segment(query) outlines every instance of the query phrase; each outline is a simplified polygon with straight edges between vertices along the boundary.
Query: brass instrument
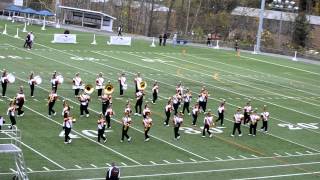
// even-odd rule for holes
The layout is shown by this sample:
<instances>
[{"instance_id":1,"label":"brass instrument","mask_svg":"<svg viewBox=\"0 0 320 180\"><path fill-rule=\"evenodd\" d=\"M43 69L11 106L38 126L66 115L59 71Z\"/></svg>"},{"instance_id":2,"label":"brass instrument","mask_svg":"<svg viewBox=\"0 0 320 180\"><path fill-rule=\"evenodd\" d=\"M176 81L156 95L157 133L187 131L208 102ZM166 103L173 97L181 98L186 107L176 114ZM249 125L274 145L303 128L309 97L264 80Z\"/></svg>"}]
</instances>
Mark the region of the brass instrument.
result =
<instances>
[{"instance_id":1,"label":"brass instrument","mask_svg":"<svg viewBox=\"0 0 320 180\"><path fill-rule=\"evenodd\" d=\"M87 94L92 94L94 91L94 87L93 86L89 84L90 85L86 85L84 88L84 92Z\"/></svg>"},{"instance_id":2,"label":"brass instrument","mask_svg":"<svg viewBox=\"0 0 320 180\"><path fill-rule=\"evenodd\" d=\"M139 83L138 86L138 90L145 90L147 86L147 82L145 81L143 81Z\"/></svg>"},{"instance_id":3,"label":"brass instrument","mask_svg":"<svg viewBox=\"0 0 320 180\"><path fill-rule=\"evenodd\" d=\"M108 95L112 94L114 90L114 88L112 84L107 84L104 88L104 93Z\"/></svg>"}]
</instances>

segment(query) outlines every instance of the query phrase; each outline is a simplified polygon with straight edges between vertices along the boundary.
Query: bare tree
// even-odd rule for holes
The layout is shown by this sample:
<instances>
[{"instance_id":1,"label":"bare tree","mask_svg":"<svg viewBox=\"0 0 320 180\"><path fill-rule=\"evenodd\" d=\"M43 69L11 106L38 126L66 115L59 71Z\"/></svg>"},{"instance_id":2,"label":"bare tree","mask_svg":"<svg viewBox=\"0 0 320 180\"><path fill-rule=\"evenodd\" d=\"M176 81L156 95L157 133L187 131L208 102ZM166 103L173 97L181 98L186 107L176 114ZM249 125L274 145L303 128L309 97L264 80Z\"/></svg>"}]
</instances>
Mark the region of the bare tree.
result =
<instances>
[{"instance_id":1,"label":"bare tree","mask_svg":"<svg viewBox=\"0 0 320 180\"><path fill-rule=\"evenodd\" d=\"M173 7L175 3L175 0L171 0L170 3L169 8L166 19L165 32L168 32L169 25L172 11Z\"/></svg>"},{"instance_id":2,"label":"bare tree","mask_svg":"<svg viewBox=\"0 0 320 180\"><path fill-rule=\"evenodd\" d=\"M151 3L151 7L149 20L149 24L147 34L149 36L151 36L151 32L153 23L153 18L154 20L153 15L154 8L155 2L155 0L152 0Z\"/></svg>"}]
</instances>

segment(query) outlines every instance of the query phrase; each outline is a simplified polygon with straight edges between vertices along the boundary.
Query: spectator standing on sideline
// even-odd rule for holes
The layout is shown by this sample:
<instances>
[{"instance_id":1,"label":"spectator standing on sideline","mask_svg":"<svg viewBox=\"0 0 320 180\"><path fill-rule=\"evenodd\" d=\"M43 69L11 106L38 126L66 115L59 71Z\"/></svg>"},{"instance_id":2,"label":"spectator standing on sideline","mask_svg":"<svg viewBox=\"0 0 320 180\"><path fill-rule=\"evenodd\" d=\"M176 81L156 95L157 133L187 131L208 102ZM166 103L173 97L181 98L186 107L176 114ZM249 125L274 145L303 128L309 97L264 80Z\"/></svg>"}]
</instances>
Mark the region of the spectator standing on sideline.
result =
<instances>
[{"instance_id":1,"label":"spectator standing on sideline","mask_svg":"<svg viewBox=\"0 0 320 180\"><path fill-rule=\"evenodd\" d=\"M159 46L163 45L162 44L162 41L163 37L160 33L159 38Z\"/></svg>"},{"instance_id":2,"label":"spectator standing on sideline","mask_svg":"<svg viewBox=\"0 0 320 180\"><path fill-rule=\"evenodd\" d=\"M166 44L166 41L168 37L166 32L165 34L164 32L163 39L163 46L167 45Z\"/></svg>"},{"instance_id":3,"label":"spectator standing on sideline","mask_svg":"<svg viewBox=\"0 0 320 180\"><path fill-rule=\"evenodd\" d=\"M118 30L118 36L122 36L123 26L121 25L119 25Z\"/></svg>"},{"instance_id":4,"label":"spectator standing on sideline","mask_svg":"<svg viewBox=\"0 0 320 180\"><path fill-rule=\"evenodd\" d=\"M177 33L174 33L173 40L173 46L175 47L177 43Z\"/></svg>"},{"instance_id":5,"label":"spectator standing on sideline","mask_svg":"<svg viewBox=\"0 0 320 180\"><path fill-rule=\"evenodd\" d=\"M120 169L117 167L116 167L114 162L112 163L110 168L108 168L106 176L106 180L119 180L120 178Z\"/></svg>"}]
</instances>

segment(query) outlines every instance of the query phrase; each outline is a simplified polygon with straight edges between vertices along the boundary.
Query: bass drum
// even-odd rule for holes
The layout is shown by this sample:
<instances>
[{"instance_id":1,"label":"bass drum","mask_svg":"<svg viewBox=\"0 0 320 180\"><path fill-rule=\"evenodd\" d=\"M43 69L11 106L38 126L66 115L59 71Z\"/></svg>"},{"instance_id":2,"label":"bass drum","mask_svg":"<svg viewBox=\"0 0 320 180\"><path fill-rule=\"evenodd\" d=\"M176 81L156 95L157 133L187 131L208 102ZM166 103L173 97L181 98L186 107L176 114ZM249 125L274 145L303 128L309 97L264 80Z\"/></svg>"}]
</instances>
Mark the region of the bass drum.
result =
<instances>
[{"instance_id":1,"label":"bass drum","mask_svg":"<svg viewBox=\"0 0 320 180\"><path fill-rule=\"evenodd\" d=\"M58 75L57 78L59 84L62 84L64 81L64 79L62 75Z\"/></svg>"},{"instance_id":2,"label":"bass drum","mask_svg":"<svg viewBox=\"0 0 320 180\"><path fill-rule=\"evenodd\" d=\"M35 76L34 79L35 79L35 83L38 85L42 83L42 78L39 76Z\"/></svg>"},{"instance_id":3,"label":"bass drum","mask_svg":"<svg viewBox=\"0 0 320 180\"><path fill-rule=\"evenodd\" d=\"M8 81L10 83L14 83L15 81L15 76L10 73L7 75Z\"/></svg>"}]
</instances>

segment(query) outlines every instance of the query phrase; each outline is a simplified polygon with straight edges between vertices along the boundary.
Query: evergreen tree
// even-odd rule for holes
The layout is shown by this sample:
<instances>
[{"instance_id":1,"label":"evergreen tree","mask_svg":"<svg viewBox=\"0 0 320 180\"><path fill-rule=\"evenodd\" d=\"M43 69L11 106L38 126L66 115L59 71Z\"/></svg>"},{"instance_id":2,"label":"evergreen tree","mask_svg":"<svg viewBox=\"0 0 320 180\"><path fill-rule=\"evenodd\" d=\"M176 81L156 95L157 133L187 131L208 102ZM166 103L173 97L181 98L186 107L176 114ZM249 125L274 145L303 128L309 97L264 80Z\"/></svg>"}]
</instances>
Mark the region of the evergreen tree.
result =
<instances>
[{"instance_id":1,"label":"evergreen tree","mask_svg":"<svg viewBox=\"0 0 320 180\"><path fill-rule=\"evenodd\" d=\"M305 14L304 13L300 13L296 18L295 20L295 24L293 36L293 43L297 45L298 46L305 47L306 45L306 41L308 38L308 37L310 30L310 26Z\"/></svg>"}]
</instances>

